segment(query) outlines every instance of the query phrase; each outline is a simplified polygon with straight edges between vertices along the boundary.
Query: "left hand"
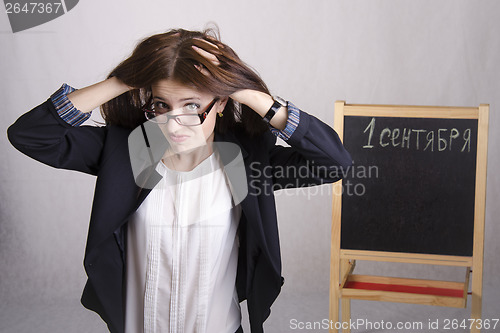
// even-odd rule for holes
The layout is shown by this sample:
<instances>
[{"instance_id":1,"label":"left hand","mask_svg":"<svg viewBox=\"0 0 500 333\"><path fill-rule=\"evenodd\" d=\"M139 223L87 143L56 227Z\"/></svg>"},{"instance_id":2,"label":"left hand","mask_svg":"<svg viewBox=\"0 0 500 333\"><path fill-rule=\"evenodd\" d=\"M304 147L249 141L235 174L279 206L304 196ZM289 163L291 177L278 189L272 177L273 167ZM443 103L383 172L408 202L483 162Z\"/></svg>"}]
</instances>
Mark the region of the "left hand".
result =
<instances>
[{"instance_id":1,"label":"left hand","mask_svg":"<svg viewBox=\"0 0 500 333\"><path fill-rule=\"evenodd\" d=\"M267 93L251 89L241 89L229 95L230 98L237 102L248 106L262 117L264 117L273 104L274 102L273 98ZM219 53L220 51L218 46L206 40L197 38L196 40L201 41L206 44L208 49L214 50L214 53L207 51L204 49L193 45L192 48L199 54L210 62L215 66L219 66L220 62L215 53ZM276 128L281 130L285 128L288 116L286 108L282 107L271 120L271 125ZM195 65L196 68L205 75L210 75L209 71L201 65Z\"/></svg>"},{"instance_id":2,"label":"left hand","mask_svg":"<svg viewBox=\"0 0 500 333\"><path fill-rule=\"evenodd\" d=\"M196 40L201 42L207 45L207 49L211 49L215 51L213 53L194 45L192 47L195 51L215 66L219 66L220 62L217 57L216 53L218 53L219 47L212 43L203 39L196 38ZM237 102L243 104L248 105L248 102L252 100L254 94L260 92L250 89L241 89L228 96ZM209 76L210 72L204 66L200 65L194 65L198 70L205 75ZM263 93L261 94L268 95Z\"/></svg>"}]
</instances>

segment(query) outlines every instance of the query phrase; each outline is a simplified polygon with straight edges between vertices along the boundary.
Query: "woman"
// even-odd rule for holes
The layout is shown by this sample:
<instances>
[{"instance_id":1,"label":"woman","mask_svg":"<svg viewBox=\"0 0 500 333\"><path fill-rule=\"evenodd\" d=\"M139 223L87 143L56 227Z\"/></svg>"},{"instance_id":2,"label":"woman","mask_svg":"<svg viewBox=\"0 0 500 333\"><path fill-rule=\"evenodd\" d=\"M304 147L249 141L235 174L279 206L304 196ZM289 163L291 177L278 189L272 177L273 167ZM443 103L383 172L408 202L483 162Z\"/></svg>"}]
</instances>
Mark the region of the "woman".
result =
<instances>
[{"instance_id":1,"label":"woman","mask_svg":"<svg viewBox=\"0 0 500 333\"><path fill-rule=\"evenodd\" d=\"M341 179L339 169L350 166L351 160L333 129L289 103L272 98L264 82L210 31L198 32L179 29L152 36L139 43L132 55L115 68L106 80L79 90L64 85L45 102L19 118L8 130L9 141L20 151L33 158L54 167L81 171L97 176L96 185L84 263L88 278L82 297L82 305L100 314L111 332L242 332L239 302L247 300L251 331L260 332L283 283L273 189L323 184ZM105 127L80 126L99 105L106 123ZM275 145L277 136L288 142L290 147Z\"/></svg>"}]
</instances>

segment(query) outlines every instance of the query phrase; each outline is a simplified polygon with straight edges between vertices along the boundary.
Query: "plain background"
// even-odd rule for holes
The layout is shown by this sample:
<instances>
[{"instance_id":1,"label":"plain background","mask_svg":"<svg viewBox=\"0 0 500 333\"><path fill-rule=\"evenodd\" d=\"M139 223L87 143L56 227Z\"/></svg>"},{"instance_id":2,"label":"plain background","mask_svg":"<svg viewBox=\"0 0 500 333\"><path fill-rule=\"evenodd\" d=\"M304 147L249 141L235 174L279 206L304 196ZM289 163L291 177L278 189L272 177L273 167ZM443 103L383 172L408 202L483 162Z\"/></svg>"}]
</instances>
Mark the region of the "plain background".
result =
<instances>
[{"instance_id":1,"label":"plain background","mask_svg":"<svg viewBox=\"0 0 500 333\"><path fill-rule=\"evenodd\" d=\"M392 0L367 1L301 0L135 1L113 0L82 0L73 10L55 20L23 32L12 34L5 12L0 13L0 53L1 101L0 124L2 132L22 114L42 102L64 82L78 88L104 79L112 68L129 55L136 43L144 37L173 28L202 29L211 21L218 23L222 39L262 76L272 92L293 101L296 105L333 126L334 102L342 99L349 103L425 105L476 106L482 103L490 103L490 113L484 280L483 319L499 318L500 298L499 222L500 210L499 200L500 118L497 111L500 105L500 1L426 1ZM106 332L105 327L97 316L80 306L79 299L86 279L82 263L95 180L92 176L50 168L26 157L15 150L4 135L0 142L3 159L0 167L0 332ZM328 318L331 199L331 187L324 186L310 191L289 190L277 194L285 285L266 324L267 332L327 332L320 329L303 330L293 329L292 322L314 322ZM470 309L454 309L414 305L353 301L353 317L377 321L420 321L427 325L428 321L469 318ZM367 273L462 280L465 270L430 266L359 263L357 270ZM98 112L94 112L93 119L99 120ZM446 331L442 328L428 332Z\"/></svg>"}]
</instances>

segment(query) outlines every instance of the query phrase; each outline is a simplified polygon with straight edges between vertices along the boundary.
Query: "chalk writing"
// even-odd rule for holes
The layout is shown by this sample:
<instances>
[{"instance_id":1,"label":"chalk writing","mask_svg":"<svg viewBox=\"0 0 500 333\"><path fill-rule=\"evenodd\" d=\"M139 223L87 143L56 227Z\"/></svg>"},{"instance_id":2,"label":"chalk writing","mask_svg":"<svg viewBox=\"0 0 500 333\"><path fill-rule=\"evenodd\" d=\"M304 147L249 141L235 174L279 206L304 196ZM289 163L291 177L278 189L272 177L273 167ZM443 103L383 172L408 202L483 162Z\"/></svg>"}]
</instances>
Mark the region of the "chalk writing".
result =
<instances>
[{"instance_id":1,"label":"chalk writing","mask_svg":"<svg viewBox=\"0 0 500 333\"><path fill-rule=\"evenodd\" d=\"M471 150L471 128L466 128L461 132L456 128L423 129L403 128L394 128L384 127L378 132L376 126L376 118L373 117L363 132L367 135L367 142L362 148L369 149L377 147L385 148L386 147L398 147L404 149L411 149L435 152L441 152L447 150L452 151L457 151L469 153Z\"/></svg>"}]
</instances>

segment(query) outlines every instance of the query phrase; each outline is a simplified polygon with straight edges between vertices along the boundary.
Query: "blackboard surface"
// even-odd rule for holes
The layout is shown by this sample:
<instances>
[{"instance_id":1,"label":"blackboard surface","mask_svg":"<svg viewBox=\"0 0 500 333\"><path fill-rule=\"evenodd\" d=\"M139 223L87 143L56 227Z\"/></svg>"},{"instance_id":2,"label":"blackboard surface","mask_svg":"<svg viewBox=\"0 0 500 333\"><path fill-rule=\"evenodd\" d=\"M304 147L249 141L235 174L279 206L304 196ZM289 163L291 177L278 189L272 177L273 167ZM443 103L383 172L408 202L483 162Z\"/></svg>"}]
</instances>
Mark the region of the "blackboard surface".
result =
<instances>
[{"instance_id":1,"label":"blackboard surface","mask_svg":"<svg viewBox=\"0 0 500 333\"><path fill-rule=\"evenodd\" d=\"M344 145L351 154L355 165L344 175L342 201L341 248L346 249L446 255L472 256L473 244L477 135L478 123L476 119L454 119L344 116Z\"/></svg>"}]
</instances>

